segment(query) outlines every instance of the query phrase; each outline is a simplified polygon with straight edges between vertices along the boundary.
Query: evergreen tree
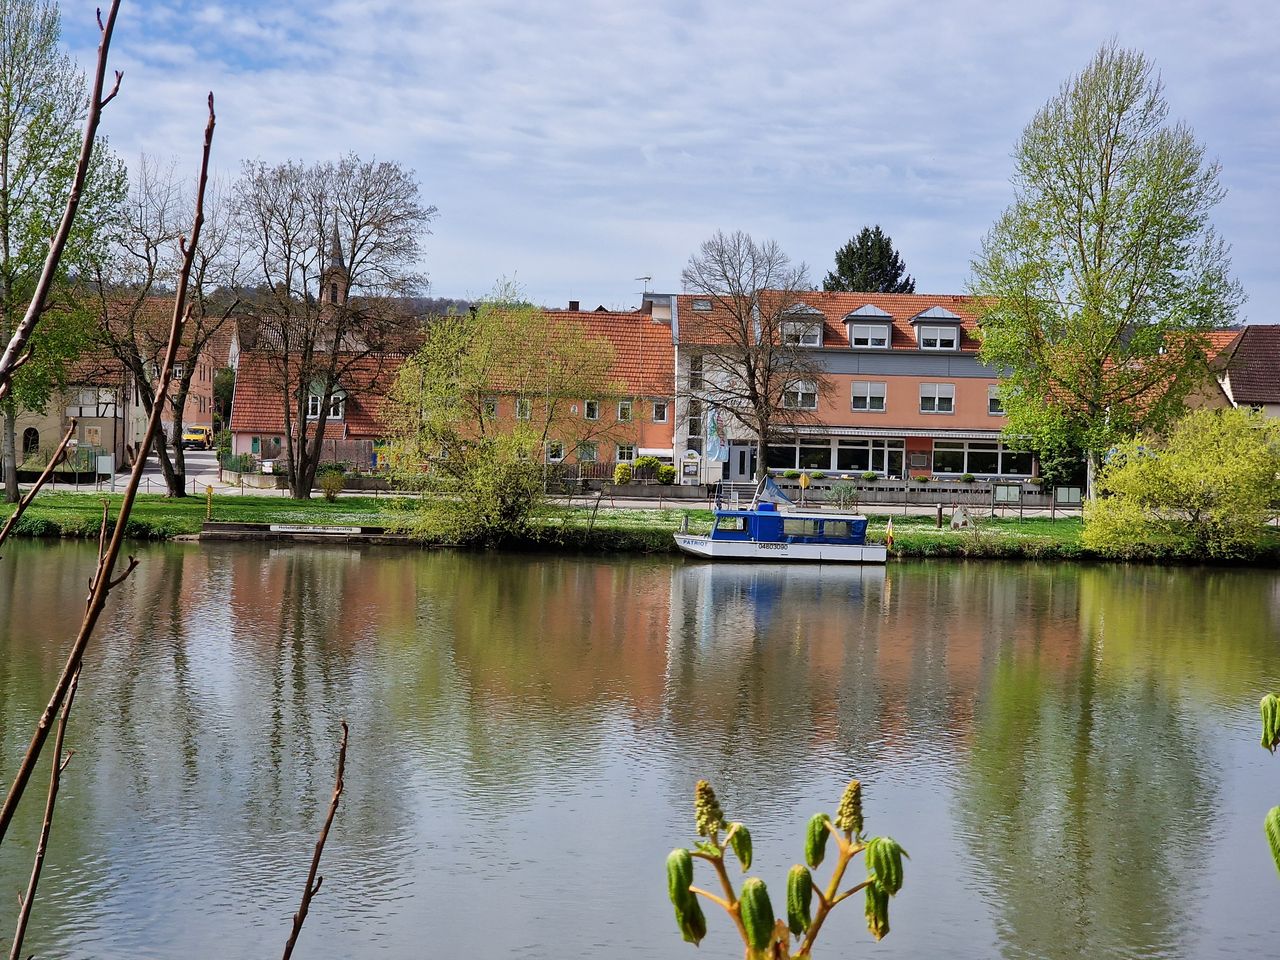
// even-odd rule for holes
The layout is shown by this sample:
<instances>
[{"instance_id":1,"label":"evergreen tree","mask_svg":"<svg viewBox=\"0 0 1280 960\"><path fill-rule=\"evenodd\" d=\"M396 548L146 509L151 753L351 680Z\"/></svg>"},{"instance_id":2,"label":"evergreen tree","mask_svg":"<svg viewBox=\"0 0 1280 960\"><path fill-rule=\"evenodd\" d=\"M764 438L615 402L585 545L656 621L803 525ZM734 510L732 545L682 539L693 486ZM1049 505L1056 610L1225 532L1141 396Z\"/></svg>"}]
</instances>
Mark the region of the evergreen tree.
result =
<instances>
[{"instance_id":1,"label":"evergreen tree","mask_svg":"<svg viewBox=\"0 0 1280 960\"><path fill-rule=\"evenodd\" d=\"M891 238L877 225L873 228L865 227L835 253L835 269L827 274L823 286L825 291L852 292L915 293L915 280L909 275L905 275L905 264L893 245Z\"/></svg>"}]
</instances>

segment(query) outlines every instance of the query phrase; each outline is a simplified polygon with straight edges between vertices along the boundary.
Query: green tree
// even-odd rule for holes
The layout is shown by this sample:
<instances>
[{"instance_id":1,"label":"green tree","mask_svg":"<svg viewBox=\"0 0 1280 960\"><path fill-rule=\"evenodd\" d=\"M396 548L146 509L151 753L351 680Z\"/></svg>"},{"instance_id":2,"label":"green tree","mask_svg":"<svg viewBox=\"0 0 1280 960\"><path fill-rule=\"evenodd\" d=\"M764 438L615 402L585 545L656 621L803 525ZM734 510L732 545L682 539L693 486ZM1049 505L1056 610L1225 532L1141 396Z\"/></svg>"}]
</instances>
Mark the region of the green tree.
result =
<instances>
[{"instance_id":1,"label":"green tree","mask_svg":"<svg viewBox=\"0 0 1280 960\"><path fill-rule=\"evenodd\" d=\"M610 342L593 338L578 323L521 302L512 290L501 289L470 312L442 317L430 323L421 349L402 366L388 406L388 434L393 443L393 467L402 485L430 494L420 499L404 525L412 532L453 542L495 544L527 535L544 500L549 443L564 452L606 435L618 426L603 418L592 422L574 414L571 404L583 397L621 392L608 384L613 352Z\"/></svg>"},{"instance_id":2,"label":"green tree","mask_svg":"<svg viewBox=\"0 0 1280 960\"><path fill-rule=\"evenodd\" d=\"M877 224L874 228L864 227L857 235L835 252L835 269L827 274L823 284L825 291L850 292L915 293L915 280L909 275L904 276L906 268L890 237Z\"/></svg>"},{"instance_id":3,"label":"green tree","mask_svg":"<svg viewBox=\"0 0 1280 960\"><path fill-rule=\"evenodd\" d=\"M76 171L86 107L86 82L73 61L60 48L60 13L54 0L0 0L0 342L7 342L29 304ZM60 266L58 287L46 308L49 312L30 342L31 356L14 377L12 393L2 402L5 494L10 503L17 500L15 421L19 409L42 411L65 378L68 365L85 349L92 323L86 314L56 303L70 276L82 273L105 254L110 211L123 194L123 174L118 162L99 146Z\"/></svg>"},{"instance_id":4,"label":"green tree","mask_svg":"<svg viewBox=\"0 0 1280 960\"><path fill-rule=\"evenodd\" d=\"M1003 394L1010 435L1032 438L1032 445L1055 439L1086 451L1090 497L1101 455L1118 440L1148 426L1158 431L1178 416L1209 350L1205 332L1232 322L1243 296L1230 274L1229 250L1210 225L1209 212L1223 197L1218 168L1186 125L1170 122L1162 83L1145 55L1108 44L1037 113L1015 146L1014 202L993 225L972 265L971 288L981 306L982 360L1008 373Z\"/></svg>"},{"instance_id":5,"label":"green tree","mask_svg":"<svg viewBox=\"0 0 1280 960\"><path fill-rule=\"evenodd\" d=\"M1139 437L1115 446L1098 478L1099 498L1086 505L1083 542L1092 549L1123 556L1173 556L1189 558L1228 558L1252 555L1261 543L1280 488L1280 424L1259 413L1236 409L1195 411L1176 424L1166 439Z\"/></svg>"}]
</instances>

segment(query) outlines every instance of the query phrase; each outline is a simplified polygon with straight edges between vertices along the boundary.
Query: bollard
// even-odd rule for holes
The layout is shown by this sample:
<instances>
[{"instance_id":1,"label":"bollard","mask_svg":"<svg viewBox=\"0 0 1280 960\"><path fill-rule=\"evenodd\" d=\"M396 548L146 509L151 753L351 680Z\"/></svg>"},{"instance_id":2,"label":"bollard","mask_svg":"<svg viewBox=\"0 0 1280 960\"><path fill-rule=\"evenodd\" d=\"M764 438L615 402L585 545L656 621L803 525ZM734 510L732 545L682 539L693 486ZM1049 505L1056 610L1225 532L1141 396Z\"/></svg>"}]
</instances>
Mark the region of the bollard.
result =
<instances>
[{"instance_id":1,"label":"bollard","mask_svg":"<svg viewBox=\"0 0 1280 960\"><path fill-rule=\"evenodd\" d=\"M212 485L208 485L206 488L206 522L211 522L211 517L212 507L213 489Z\"/></svg>"},{"instance_id":2,"label":"bollard","mask_svg":"<svg viewBox=\"0 0 1280 960\"><path fill-rule=\"evenodd\" d=\"M937 529L942 529L943 525L943 507L940 501L936 508L936 525Z\"/></svg>"}]
</instances>

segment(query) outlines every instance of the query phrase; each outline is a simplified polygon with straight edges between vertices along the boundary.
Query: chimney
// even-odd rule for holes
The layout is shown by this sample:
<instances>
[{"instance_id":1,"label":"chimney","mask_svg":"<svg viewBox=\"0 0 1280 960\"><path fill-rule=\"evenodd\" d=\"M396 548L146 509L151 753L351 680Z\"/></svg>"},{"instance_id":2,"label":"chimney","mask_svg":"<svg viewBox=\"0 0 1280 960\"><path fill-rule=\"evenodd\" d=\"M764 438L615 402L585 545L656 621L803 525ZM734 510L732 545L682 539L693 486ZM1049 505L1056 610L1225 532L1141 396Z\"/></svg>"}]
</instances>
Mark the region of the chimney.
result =
<instances>
[{"instance_id":1,"label":"chimney","mask_svg":"<svg viewBox=\"0 0 1280 960\"><path fill-rule=\"evenodd\" d=\"M580 300L570 300L568 304L568 310L574 312L580 312Z\"/></svg>"}]
</instances>

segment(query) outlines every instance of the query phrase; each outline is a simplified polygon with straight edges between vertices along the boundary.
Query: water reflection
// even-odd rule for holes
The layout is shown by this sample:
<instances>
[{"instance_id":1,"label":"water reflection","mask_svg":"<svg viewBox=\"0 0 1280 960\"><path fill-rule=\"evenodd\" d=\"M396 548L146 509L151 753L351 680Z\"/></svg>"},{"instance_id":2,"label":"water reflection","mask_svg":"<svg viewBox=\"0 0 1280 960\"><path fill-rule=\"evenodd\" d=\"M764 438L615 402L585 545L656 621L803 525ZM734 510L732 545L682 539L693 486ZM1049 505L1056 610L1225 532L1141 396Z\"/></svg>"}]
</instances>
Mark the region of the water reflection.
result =
<instances>
[{"instance_id":1,"label":"water reflection","mask_svg":"<svg viewBox=\"0 0 1280 960\"><path fill-rule=\"evenodd\" d=\"M147 548L137 575L119 593L93 652L71 738L80 753L69 770L45 888L29 943L37 953L64 956L170 956L183 950L251 953L283 936L330 787L338 718L353 724L347 800L326 857L327 897L307 923L309 956L419 956L425 923L440 952L532 957L577 953L683 958L654 865L689 829L689 786L709 774L736 814L754 825L761 874L778 876L798 857L797 832L812 811L830 806L850 773L865 777L872 829L897 834L914 855L892 934L876 951L885 956L1232 956L1226 946L1280 936L1263 887L1239 891L1260 905L1226 930L1196 902L1267 862L1245 803L1223 810L1237 794L1265 810L1269 793L1233 743L1247 737L1258 688L1276 682L1279 579L1274 573L947 564L854 569L511 557L433 552L230 545ZM87 546L18 544L0 564L0 765L11 770L62 660L94 556ZM0 886L20 886L37 826L31 807L0 854ZM832 920L833 941L863 937L857 910ZM703 945L700 956L737 957L726 928ZM475 905L483 901L498 918L475 944Z\"/></svg>"}]
</instances>

